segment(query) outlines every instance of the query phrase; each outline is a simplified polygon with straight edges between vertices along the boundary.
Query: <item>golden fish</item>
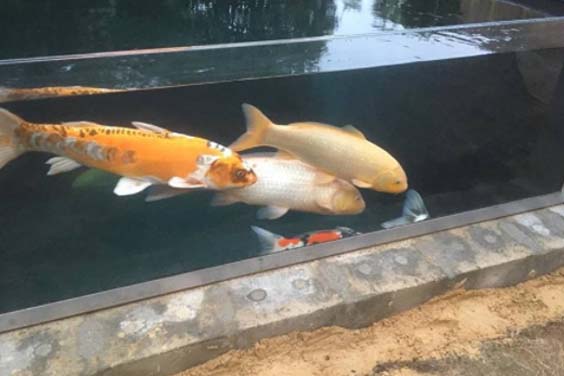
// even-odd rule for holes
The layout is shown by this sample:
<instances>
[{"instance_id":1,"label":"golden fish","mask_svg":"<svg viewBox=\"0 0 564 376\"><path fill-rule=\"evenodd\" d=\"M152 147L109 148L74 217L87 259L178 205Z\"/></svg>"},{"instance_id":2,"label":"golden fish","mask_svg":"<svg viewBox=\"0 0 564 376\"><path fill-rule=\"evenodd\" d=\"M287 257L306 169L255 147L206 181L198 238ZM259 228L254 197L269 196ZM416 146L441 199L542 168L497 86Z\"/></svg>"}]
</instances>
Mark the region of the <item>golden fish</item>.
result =
<instances>
[{"instance_id":1,"label":"golden fish","mask_svg":"<svg viewBox=\"0 0 564 376\"><path fill-rule=\"evenodd\" d=\"M243 135L230 146L234 151L240 151L263 145L278 148L290 153L297 158L330 174L349 181L360 188L370 188L377 191L391 193L400 193L405 191L408 187L406 174L399 163L385 150L367 140L361 132L351 126L340 128L325 124L309 122L293 123L285 126L273 124L265 115L256 108L244 103L242 107L247 123L247 132Z\"/></svg>"},{"instance_id":2,"label":"golden fish","mask_svg":"<svg viewBox=\"0 0 564 376\"><path fill-rule=\"evenodd\" d=\"M27 151L42 151L60 155L48 160L47 164L51 165L48 175L52 175L73 170L83 165L113 173L122 176L114 191L118 195L135 194L154 184L162 184L181 189L206 188L219 190L246 186L254 183L256 179L254 172L242 160L238 154L212 141L173 132L150 124L136 122L132 123L139 129L108 126L90 122L75 122L58 125L30 123L3 109L0 109L0 168L13 159Z\"/></svg>"}]
</instances>

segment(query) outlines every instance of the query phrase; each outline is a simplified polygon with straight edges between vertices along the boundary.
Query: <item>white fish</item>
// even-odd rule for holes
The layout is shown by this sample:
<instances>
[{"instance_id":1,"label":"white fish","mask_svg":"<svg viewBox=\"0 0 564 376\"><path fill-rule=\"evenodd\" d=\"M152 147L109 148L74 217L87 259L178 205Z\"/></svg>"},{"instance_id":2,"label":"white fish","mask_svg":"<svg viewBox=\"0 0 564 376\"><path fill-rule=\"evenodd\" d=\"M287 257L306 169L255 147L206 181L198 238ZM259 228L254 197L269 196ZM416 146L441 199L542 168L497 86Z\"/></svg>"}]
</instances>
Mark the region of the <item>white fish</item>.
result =
<instances>
[{"instance_id":1,"label":"white fish","mask_svg":"<svg viewBox=\"0 0 564 376\"><path fill-rule=\"evenodd\" d=\"M385 222L380 225L387 229L401 226L417 222L422 221L430 217L429 213L419 193L411 189L407 192L402 211L402 216Z\"/></svg>"},{"instance_id":2,"label":"white fish","mask_svg":"<svg viewBox=\"0 0 564 376\"><path fill-rule=\"evenodd\" d=\"M241 202L251 205L265 206L257 211L257 219L276 219L286 214L288 210L292 210L330 215L348 215L361 213L365 207L364 201L359 191L351 184L341 179L336 178L295 159L291 159L280 155L263 153L243 156L244 160L253 170L257 176L257 182L251 186L241 189L231 189L216 195L211 204L215 206L221 206Z\"/></svg>"}]
</instances>

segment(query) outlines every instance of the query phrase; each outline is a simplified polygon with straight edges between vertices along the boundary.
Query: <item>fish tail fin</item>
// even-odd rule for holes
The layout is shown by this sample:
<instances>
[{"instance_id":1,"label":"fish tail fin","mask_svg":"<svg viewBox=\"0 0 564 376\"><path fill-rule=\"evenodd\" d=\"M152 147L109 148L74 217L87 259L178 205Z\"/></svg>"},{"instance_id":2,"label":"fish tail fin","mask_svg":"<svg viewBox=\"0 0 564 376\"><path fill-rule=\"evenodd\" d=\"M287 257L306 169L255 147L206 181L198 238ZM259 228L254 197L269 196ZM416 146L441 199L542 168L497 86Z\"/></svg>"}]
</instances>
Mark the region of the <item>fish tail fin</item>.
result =
<instances>
[{"instance_id":1,"label":"fish tail fin","mask_svg":"<svg viewBox=\"0 0 564 376\"><path fill-rule=\"evenodd\" d=\"M245 103L241 106L246 120L247 131L228 147L235 151L240 151L252 148L263 144L268 131L273 125L273 124L260 110L253 106Z\"/></svg>"},{"instance_id":2,"label":"fish tail fin","mask_svg":"<svg viewBox=\"0 0 564 376\"><path fill-rule=\"evenodd\" d=\"M397 227L425 220L425 219L429 218L429 213L420 195L414 190L411 189L407 192L402 211L402 216L385 222L381 224L382 227L387 229L390 228Z\"/></svg>"},{"instance_id":3,"label":"fish tail fin","mask_svg":"<svg viewBox=\"0 0 564 376\"><path fill-rule=\"evenodd\" d=\"M257 226L250 226L254 233L256 234L260 244L261 249L260 252L262 254L269 253L275 251L278 240L282 239L282 236L271 232Z\"/></svg>"},{"instance_id":4,"label":"fish tail fin","mask_svg":"<svg viewBox=\"0 0 564 376\"><path fill-rule=\"evenodd\" d=\"M405 217L413 218L414 219L423 217L427 218L429 215L428 211L421 197L417 191L410 189L407 193L403 208L402 215Z\"/></svg>"},{"instance_id":5,"label":"fish tail fin","mask_svg":"<svg viewBox=\"0 0 564 376\"><path fill-rule=\"evenodd\" d=\"M4 167L9 162L19 156L22 152L18 147L17 141L14 134L16 129L18 128L23 121L22 119L8 111L0 108L0 168Z\"/></svg>"}]
</instances>

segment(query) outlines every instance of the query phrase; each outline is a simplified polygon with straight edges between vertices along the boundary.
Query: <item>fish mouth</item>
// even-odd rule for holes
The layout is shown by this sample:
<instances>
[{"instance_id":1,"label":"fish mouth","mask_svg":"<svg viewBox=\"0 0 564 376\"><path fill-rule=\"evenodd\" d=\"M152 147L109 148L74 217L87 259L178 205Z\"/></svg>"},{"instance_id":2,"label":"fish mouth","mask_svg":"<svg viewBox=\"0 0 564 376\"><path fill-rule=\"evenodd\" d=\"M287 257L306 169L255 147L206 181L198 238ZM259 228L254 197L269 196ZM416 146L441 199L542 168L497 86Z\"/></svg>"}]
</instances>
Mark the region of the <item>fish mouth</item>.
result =
<instances>
[{"instance_id":1,"label":"fish mouth","mask_svg":"<svg viewBox=\"0 0 564 376\"><path fill-rule=\"evenodd\" d=\"M401 166L397 166L397 167L382 174L377 177L374 185L374 189L380 191L393 194L400 194L406 191L408 187L407 177Z\"/></svg>"}]
</instances>

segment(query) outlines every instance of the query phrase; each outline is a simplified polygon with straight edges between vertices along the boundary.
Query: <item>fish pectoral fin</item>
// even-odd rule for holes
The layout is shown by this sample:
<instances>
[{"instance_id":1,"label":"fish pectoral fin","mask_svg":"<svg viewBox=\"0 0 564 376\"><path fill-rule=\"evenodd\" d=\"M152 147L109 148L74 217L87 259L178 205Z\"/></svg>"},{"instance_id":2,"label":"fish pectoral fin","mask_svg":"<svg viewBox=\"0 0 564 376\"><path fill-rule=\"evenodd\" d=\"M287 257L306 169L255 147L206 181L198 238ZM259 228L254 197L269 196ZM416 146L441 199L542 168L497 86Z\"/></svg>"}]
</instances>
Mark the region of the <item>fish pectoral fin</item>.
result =
<instances>
[{"instance_id":1,"label":"fish pectoral fin","mask_svg":"<svg viewBox=\"0 0 564 376\"><path fill-rule=\"evenodd\" d=\"M189 189L185 189L173 188L166 185L154 185L148 188L148 193L144 200L147 202L151 202L158 201L178 196L178 195L182 195L193 191Z\"/></svg>"},{"instance_id":2,"label":"fish pectoral fin","mask_svg":"<svg viewBox=\"0 0 564 376\"><path fill-rule=\"evenodd\" d=\"M149 123L133 121L132 125L138 129L144 130L156 133L162 134L169 133L170 131L166 129Z\"/></svg>"},{"instance_id":3,"label":"fish pectoral fin","mask_svg":"<svg viewBox=\"0 0 564 376\"><path fill-rule=\"evenodd\" d=\"M331 183L336 180L336 177L322 171L317 171L315 175L315 182L319 185L323 185Z\"/></svg>"},{"instance_id":4,"label":"fish pectoral fin","mask_svg":"<svg viewBox=\"0 0 564 376\"><path fill-rule=\"evenodd\" d=\"M72 121L70 122L66 122L60 123L65 126L78 127L103 127L103 125L94 122L84 121Z\"/></svg>"},{"instance_id":5,"label":"fish pectoral fin","mask_svg":"<svg viewBox=\"0 0 564 376\"><path fill-rule=\"evenodd\" d=\"M50 165L49 171L47 173L48 176L50 176L66 172L71 171L82 166L81 164L72 159L65 157L53 157L46 161L46 164Z\"/></svg>"},{"instance_id":6,"label":"fish pectoral fin","mask_svg":"<svg viewBox=\"0 0 564 376\"><path fill-rule=\"evenodd\" d=\"M193 189L206 188L205 184L199 180L192 177L189 177L186 179L179 177L171 177L173 178L169 179L168 184L170 187L184 189Z\"/></svg>"},{"instance_id":7,"label":"fish pectoral fin","mask_svg":"<svg viewBox=\"0 0 564 376\"><path fill-rule=\"evenodd\" d=\"M372 184L356 179L352 179L352 183L356 186L360 188L371 188L372 186Z\"/></svg>"},{"instance_id":8,"label":"fish pectoral fin","mask_svg":"<svg viewBox=\"0 0 564 376\"><path fill-rule=\"evenodd\" d=\"M261 253L266 253L271 252L276 250L276 246L278 241L283 238L282 236L271 232L259 227L255 226L250 226L252 230L257 236L259 243L261 247Z\"/></svg>"},{"instance_id":9,"label":"fish pectoral fin","mask_svg":"<svg viewBox=\"0 0 564 376\"><path fill-rule=\"evenodd\" d=\"M286 151L282 150L279 150L275 153L274 153L273 157L277 159L289 160L293 160L297 158L296 157L290 153Z\"/></svg>"},{"instance_id":10,"label":"fish pectoral fin","mask_svg":"<svg viewBox=\"0 0 564 376\"><path fill-rule=\"evenodd\" d=\"M257 211L256 215L257 219L267 219L271 220L279 218L285 215L289 210L289 208L278 207L276 206L267 206L262 208L261 208Z\"/></svg>"},{"instance_id":11,"label":"fish pectoral fin","mask_svg":"<svg viewBox=\"0 0 564 376\"><path fill-rule=\"evenodd\" d=\"M126 177L122 177L118 182L114 189L114 193L119 196L133 195L142 191L148 187L152 184L151 182L146 180Z\"/></svg>"},{"instance_id":12,"label":"fish pectoral fin","mask_svg":"<svg viewBox=\"0 0 564 376\"><path fill-rule=\"evenodd\" d=\"M333 208L331 204L330 198L319 197L318 199L317 197L316 203L320 209L324 212L328 212L331 213L333 212Z\"/></svg>"},{"instance_id":13,"label":"fish pectoral fin","mask_svg":"<svg viewBox=\"0 0 564 376\"><path fill-rule=\"evenodd\" d=\"M341 128L341 129L352 135L353 135L361 139L366 139L365 135L360 131L358 129L351 125L346 125Z\"/></svg>"},{"instance_id":14,"label":"fish pectoral fin","mask_svg":"<svg viewBox=\"0 0 564 376\"><path fill-rule=\"evenodd\" d=\"M213 197L210 203L211 206L227 206L235 203L239 201L233 196L229 194L223 193L218 193L213 196Z\"/></svg>"}]
</instances>

